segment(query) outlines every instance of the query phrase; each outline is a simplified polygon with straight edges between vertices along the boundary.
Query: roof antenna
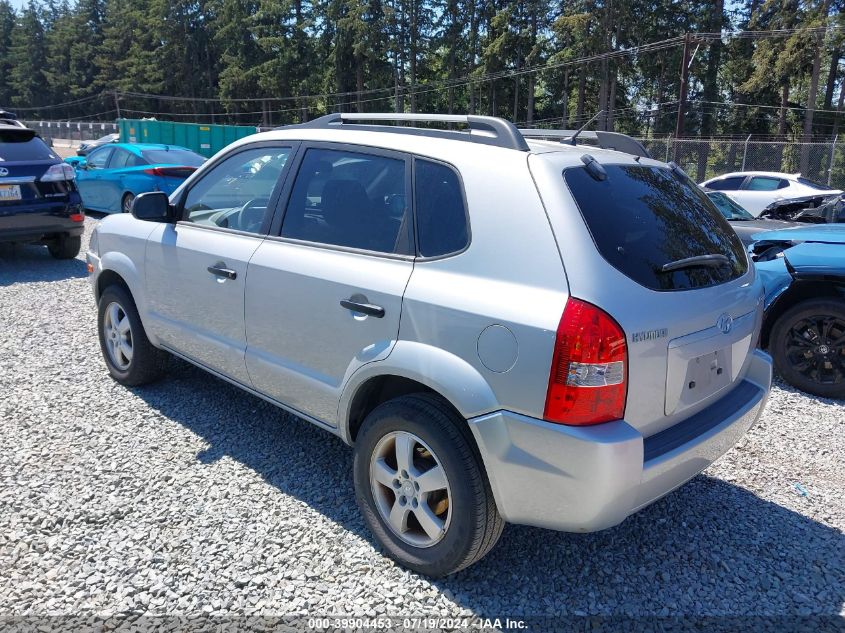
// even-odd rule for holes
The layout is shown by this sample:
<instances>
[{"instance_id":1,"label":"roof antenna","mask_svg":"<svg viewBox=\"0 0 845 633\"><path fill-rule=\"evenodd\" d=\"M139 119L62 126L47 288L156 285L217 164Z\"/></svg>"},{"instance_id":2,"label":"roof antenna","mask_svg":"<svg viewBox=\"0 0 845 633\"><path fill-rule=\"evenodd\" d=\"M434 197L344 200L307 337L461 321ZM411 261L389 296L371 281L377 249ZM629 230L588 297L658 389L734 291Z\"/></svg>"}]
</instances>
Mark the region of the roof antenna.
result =
<instances>
[{"instance_id":1,"label":"roof antenna","mask_svg":"<svg viewBox=\"0 0 845 633\"><path fill-rule=\"evenodd\" d=\"M606 111L602 109L603 110L598 111L595 115L580 127L570 139L567 139L571 145L575 146L577 137L579 136L581 132L595 120Z\"/></svg>"}]
</instances>

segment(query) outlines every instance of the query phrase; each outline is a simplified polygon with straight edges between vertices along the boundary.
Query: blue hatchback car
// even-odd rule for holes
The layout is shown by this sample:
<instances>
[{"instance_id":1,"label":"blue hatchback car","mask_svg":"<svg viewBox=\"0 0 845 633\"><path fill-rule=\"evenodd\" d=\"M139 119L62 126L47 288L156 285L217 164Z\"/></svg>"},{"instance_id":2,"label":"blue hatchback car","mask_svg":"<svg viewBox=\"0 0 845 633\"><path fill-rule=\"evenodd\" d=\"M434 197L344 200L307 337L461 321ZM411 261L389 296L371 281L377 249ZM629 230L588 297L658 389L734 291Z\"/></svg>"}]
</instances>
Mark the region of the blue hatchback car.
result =
<instances>
[{"instance_id":1,"label":"blue hatchback car","mask_svg":"<svg viewBox=\"0 0 845 633\"><path fill-rule=\"evenodd\" d=\"M784 380L802 390L825 397L845 399L845 224L827 224L756 233L750 250L765 287L765 314L761 338L761 347L767 348L773 357L775 368Z\"/></svg>"},{"instance_id":2,"label":"blue hatchback car","mask_svg":"<svg viewBox=\"0 0 845 633\"><path fill-rule=\"evenodd\" d=\"M85 157L77 156L64 159L76 169L76 180L86 209L107 213L130 212L134 198L141 193L159 191L170 194L205 161L204 157L186 148L172 145L114 143L97 148Z\"/></svg>"}]
</instances>

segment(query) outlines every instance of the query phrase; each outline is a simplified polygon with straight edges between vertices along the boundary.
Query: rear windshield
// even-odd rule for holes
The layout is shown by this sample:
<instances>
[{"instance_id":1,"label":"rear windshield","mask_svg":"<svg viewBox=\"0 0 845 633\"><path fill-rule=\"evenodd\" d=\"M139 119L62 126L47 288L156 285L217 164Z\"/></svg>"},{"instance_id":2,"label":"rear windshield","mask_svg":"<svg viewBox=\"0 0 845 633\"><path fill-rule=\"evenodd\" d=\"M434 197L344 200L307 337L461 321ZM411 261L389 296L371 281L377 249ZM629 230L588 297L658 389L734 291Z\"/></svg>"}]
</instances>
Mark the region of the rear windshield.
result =
<instances>
[{"instance_id":1,"label":"rear windshield","mask_svg":"<svg viewBox=\"0 0 845 633\"><path fill-rule=\"evenodd\" d=\"M830 187L825 185L803 177L798 177L797 180L800 183L808 187L819 190L834 190Z\"/></svg>"},{"instance_id":2,"label":"rear windshield","mask_svg":"<svg viewBox=\"0 0 845 633\"><path fill-rule=\"evenodd\" d=\"M151 164L165 164L185 166L194 166L198 167L204 163L206 159L202 156L188 150L176 149L157 149L155 150L142 150L142 156Z\"/></svg>"},{"instance_id":3,"label":"rear windshield","mask_svg":"<svg viewBox=\"0 0 845 633\"><path fill-rule=\"evenodd\" d=\"M0 131L0 162L34 161L49 160L57 160L58 156L38 137L33 137L26 140L19 134L12 132L4 131Z\"/></svg>"},{"instance_id":4,"label":"rear windshield","mask_svg":"<svg viewBox=\"0 0 845 633\"><path fill-rule=\"evenodd\" d=\"M740 240L722 215L701 190L685 177L675 174L668 168L626 165L603 165L607 175L606 180L596 180L583 166L564 170L564 178L584 218L599 251L608 262L621 272L641 285L654 290L678 290L702 288L727 282L743 275L747 270L747 259ZM681 260L708 255L718 256L682 264Z\"/></svg>"}]
</instances>

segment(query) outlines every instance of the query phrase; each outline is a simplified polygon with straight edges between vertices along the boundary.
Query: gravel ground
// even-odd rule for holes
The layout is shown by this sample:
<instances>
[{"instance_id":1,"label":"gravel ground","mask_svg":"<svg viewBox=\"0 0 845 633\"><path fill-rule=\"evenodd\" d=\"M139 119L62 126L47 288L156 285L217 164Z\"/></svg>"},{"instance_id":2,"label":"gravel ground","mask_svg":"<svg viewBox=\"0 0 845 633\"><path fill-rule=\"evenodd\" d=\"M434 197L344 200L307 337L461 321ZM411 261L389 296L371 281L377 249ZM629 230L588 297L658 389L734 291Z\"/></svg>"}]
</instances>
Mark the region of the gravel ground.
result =
<instances>
[{"instance_id":1,"label":"gravel ground","mask_svg":"<svg viewBox=\"0 0 845 633\"><path fill-rule=\"evenodd\" d=\"M94 306L82 259L54 262L43 247L0 247L0 555L0 616L76 613L95 614L323 614L459 616L600 615L842 615L845 596L845 405L813 398L782 385L775 386L764 418L739 445L701 476L616 528L595 534L575 535L509 525L496 549L484 561L452 577L434 582L399 568L381 555L357 514L351 481L351 451L334 437L184 363L175 361L167 379L149 387L128 390L107 377L97 343Z\"/></svg>"}]
</instances>

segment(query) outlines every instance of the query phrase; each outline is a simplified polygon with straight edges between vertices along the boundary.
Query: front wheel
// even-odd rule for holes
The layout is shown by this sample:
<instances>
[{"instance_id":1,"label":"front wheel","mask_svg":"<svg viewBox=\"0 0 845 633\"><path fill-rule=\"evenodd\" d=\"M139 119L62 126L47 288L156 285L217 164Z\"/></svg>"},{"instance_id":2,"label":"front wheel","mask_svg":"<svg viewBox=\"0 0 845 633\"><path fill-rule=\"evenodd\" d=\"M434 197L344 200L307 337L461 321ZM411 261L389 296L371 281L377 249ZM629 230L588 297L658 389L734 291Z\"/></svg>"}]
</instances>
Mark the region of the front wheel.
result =
<instances>
[{"instance_id":1,"label":"front wheel","mask_svg":"<svg viewBox=\"0 0 845 633\"><path fill-rule=\"evenodd\" d=\"M129 292L123 286L109 286L101 295L98 306L98 331L102 353L109 372L116 381L127 386L138 386L154 381L162 375L166 357L165 353L153 346L147 338L135 304Z\"/></svg>"},{"instance_id":2,"label":"front wheel","mask_svg":"<svg viewBox=\"0 0 845 633\"><path fill-rule=\"evenodd\" d=\"M787 382L806 392L828 398L845 398L845 301L831 298L820 298L802 302L787 310L774 324L770 337L770 348L776 370Z\"/></svg>"},{"instance_id":3,"label":"front wheel","mask_svg":"<svg viewBox=\"0 0 845 633\"><path fill-rule=\"evenodd\" d=\"M355 445L354 480L357 501L366 523L391 558L411 569L433 577L447 575L469 566L487 554L500 538L504 523L497 510L486 474L466 424L442 399L430 394L413 394L389 401L376 408L365 420Z\"/></svg>"}]
</instances>

